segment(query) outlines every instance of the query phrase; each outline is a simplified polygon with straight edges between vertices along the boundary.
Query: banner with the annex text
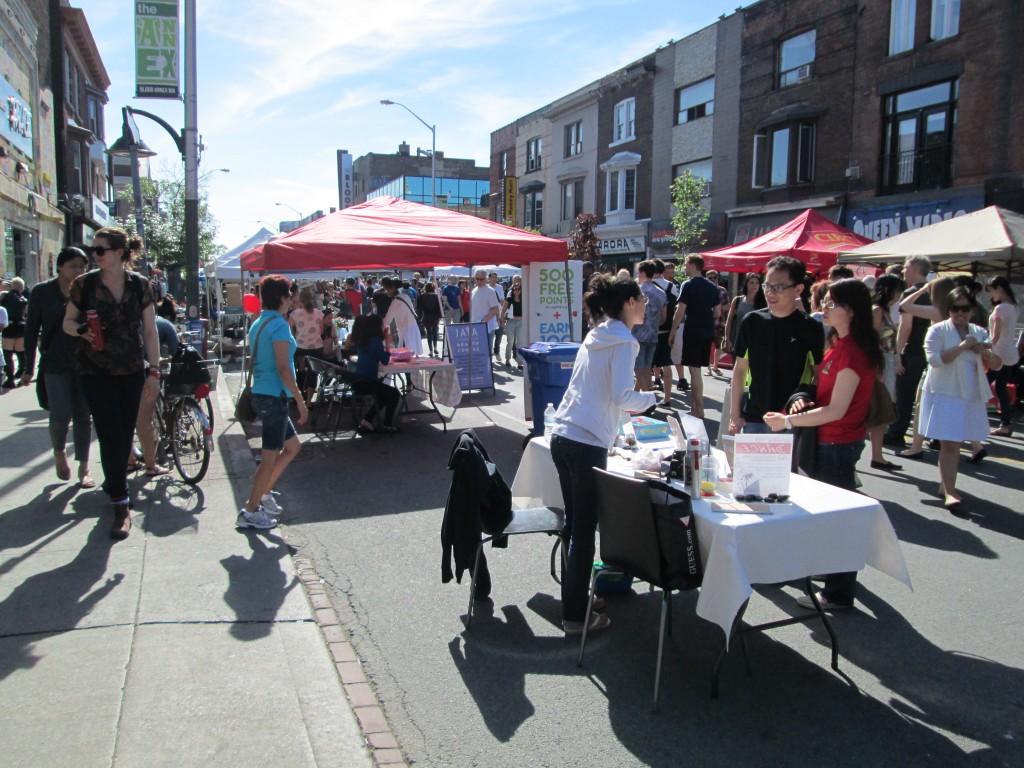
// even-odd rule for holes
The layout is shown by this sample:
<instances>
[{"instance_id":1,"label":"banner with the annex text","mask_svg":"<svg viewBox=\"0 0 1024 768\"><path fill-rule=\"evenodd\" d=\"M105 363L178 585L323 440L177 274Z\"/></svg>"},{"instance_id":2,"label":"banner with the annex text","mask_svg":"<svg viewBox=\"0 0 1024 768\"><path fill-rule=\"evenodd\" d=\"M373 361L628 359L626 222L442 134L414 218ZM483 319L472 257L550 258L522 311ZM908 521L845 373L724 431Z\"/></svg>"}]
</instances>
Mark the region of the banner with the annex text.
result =
<instances>
[{"instance_id":1,"label":"banner with the annex text","mask_svg":"<svg viewBox=\"0 0 1024 768\"><path fill-rule=\"evenodd\" d=\"M179 12L177 0L153 2L137 0L135 6L136 97L147 98L180 99Z\"/></svg>"}]
</instances>

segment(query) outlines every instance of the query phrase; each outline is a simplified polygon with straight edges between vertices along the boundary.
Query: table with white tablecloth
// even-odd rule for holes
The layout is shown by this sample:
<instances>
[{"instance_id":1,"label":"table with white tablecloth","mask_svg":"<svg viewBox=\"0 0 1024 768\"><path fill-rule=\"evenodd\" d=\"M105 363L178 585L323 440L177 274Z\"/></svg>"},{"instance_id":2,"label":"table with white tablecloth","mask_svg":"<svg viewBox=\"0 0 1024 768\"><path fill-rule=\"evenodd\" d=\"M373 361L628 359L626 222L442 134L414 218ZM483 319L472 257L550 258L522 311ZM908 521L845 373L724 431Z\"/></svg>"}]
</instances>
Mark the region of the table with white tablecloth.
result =
<instances>
[{"instance_id":1,"label":"table with white tablecloth","mask_svg":"<svg viewBox=\"0 0 1024 768\"><path fill-rule=\"evenodd\" d=\"M454 365L450 361L424 357L415 357L408 362L392 362L379 368L379 373L383 376L403 377L398 388L402 395L402 403L400 413L408 414L423 413L435 413L447 430L447 421L437 408L438 403L455 409L461 401L461 390ZM408 402L409 397L417 394L426 398L430 408L411 409Z\"/></svg>"},{"instance_id":2,"label":"table with white tablecloth","mask_svg":"<svg viewBox=\"0 0 1024 768\"><path fill-rule=\"evenodd\" d=\"M705 575L697 603L697 614L723 628L727 644L737 616L742 612L755 584L774 584L805 578L814 574L858 571L869 565L911 587L911 581L896 534L882 505L874 499L797 475L791 475L789 503L747 505L734 503L728 495L692 500ZM515 505L528 506L534 503L560 507L564 506L558 478L546 439L539 438L529 441L511 488ZM633 470L625 457L609 457L608 470L633 476ZM737 511L722 510L731 504Z\"/></svg>"}]
</instances>

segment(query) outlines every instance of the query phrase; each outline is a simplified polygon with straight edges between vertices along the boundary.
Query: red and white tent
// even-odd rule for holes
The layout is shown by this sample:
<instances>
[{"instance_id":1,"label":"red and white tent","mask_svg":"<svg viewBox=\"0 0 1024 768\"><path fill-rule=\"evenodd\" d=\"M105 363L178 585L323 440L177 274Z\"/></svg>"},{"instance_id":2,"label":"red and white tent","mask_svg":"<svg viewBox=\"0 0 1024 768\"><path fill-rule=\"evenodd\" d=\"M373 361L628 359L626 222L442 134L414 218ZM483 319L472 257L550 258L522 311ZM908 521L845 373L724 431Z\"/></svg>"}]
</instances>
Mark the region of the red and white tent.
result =
<instances>
[{"instance_id":1,"label":"red and white tent","mask_svg":"<svg viewBox=\"0 0 1024 768\"><path fill-rule=\"evenodd\" d=\"M568 247L565 242L468 215L389 197L378 197L321 218L241 256L242 266L249 271L294 273L302 271L411 269L455 264L502 263L519 265L534 262L565 261Z\"/></svg>"},{"instance_id":2,"label":"red and white tent","mask_svg":"<svg viewBox=\"0 0 1024 768\"><path fill-rule=\"evenodd\" d=\"M782 255L795 257L806 264L809 273L825 272L836 263L840 252L852 250L873 242L835 223L811 209L807 209L797 217L770 232L742 243L702 253L706 268L724 272L763 272L768 262L776 256Z\"/></svg>"}]
</instances>

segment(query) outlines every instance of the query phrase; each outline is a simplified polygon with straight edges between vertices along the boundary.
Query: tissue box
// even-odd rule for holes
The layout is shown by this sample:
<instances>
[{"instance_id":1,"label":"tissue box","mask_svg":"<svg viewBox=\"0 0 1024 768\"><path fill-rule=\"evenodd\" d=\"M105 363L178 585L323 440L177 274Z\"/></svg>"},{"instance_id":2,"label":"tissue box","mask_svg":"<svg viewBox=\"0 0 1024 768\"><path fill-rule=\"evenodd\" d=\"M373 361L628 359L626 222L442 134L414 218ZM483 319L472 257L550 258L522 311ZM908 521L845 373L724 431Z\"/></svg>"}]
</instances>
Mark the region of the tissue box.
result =
<instances>
[{"instance_id":1,"label":"tissue box","mask_svg":"<svg viewBox=\"0 0 1024 768\"><path fill-rule=\"evenodd\" d=\"M670 430L667 422L657 420L644 416L638 416L631 419L636 438L639 442L667 440L670 436Z\"/></svg>"}]
</instances>

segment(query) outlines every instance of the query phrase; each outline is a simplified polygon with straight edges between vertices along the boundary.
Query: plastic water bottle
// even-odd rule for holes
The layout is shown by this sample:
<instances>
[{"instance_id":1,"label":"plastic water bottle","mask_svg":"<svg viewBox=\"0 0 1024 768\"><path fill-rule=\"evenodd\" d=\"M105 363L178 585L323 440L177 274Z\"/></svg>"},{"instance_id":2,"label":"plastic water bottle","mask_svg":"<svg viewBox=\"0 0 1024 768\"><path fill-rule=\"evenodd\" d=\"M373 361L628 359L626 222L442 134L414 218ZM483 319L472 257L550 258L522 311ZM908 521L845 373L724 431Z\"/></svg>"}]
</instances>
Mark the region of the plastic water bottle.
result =
<instances>
[{"instance_id":1,"label":"plastic water bottle","mask_svg":"<svg viewBox=\"0 0 1024 768\"><path fill-rule=\"evenodd\" d=\"M543 415L544 429L544 435L546 439L550 440L555 426L555 417L556 411L552 403L548 403Z\"/></svg>"}]
</instances>

